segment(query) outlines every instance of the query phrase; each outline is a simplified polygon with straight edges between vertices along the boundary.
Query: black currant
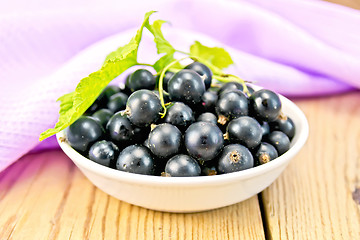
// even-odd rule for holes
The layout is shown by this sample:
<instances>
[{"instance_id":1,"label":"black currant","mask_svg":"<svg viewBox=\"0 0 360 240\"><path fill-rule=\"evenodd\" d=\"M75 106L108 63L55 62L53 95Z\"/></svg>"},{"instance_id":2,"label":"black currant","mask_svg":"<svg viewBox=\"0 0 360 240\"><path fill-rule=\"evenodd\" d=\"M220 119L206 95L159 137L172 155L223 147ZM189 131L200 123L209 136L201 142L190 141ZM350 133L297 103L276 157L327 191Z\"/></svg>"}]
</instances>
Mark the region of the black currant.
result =
<instances>
[{"instance_id":1,"label":"black currant","mask_svg":"<svg viewBox=\"0 0 360 240\"><path fill-rule=\"evenodd\" d=\"M284 133L288 136L290 140L294 137L295 133L295 125L291 118L289 117L280 115L275 121L269 123L271 131L276 131L276 130L280 131Z\"/></svg>"},{"instance_id":2,"label":"black currant","mask_svg":"<svg viewBox=\"0 0 360 240\"><path fill-rule=\"evenodd\" d=\"M265 141L269 143L275 147L277 151L279 156L281 155L290 149L290 141L286 134L280 131L272 131L268 136Z\"/></svg>"},{"instance_id":3,"label":"black currant","mask_svg":"<svg viewBox=\"0 0 360 240\"><path fill-rule=\"evenodd\" d=\"M219 89L218 94L219 96L223 94L224 93L235 90L238 90L243 91L243 88L242 84L241 84L237 82L230 82L226 83Z\"/></svg>"},{"instance_id":4,"label":"black currant","mask_svg":"<svg viewBox=\"0 0 360 240\"><path fill-rule=\"evenodd\" d=\"M217 102L215 110L219 117L218 122L223 125L225 125L227 121L242 116L248 115L248 100L244 93L238 90L231 90L233 91L226 92L221 95L219 100Z\"/></svg>"},{"instance_id":5,"label":"black currant","mask_svg":"<svg viewBox=\"0 0 360 240\"><path fill-rule=\"evenodd\" d=\"M160 117L160 112L162 108L160 100L154 93L149 90L138 90L129 96L127 103L126 110L125 112L128 116L129 120L135 125L141 127L149 126L151 123L155 123Z\"/></svg>"},{"instance_id":6,"label":"black currant","mask_svg":"<svg viewBox=\"0 0 360 240\"><path fill-rule=\"evenodd\" d=\"M168 85L168 91L171 100L176 101L180 101L192 105L196 104L201 102L201 98L205 90L205 86L203 81L201 77L195 71L185 69L178 72L169 80Z\"/></svg>"},{"instance_id":7,"label":"black currant","mask_svg":"<svg viewBox=\"0 0 360 240\"><path fill-rule=\"evenodd\" d=\"M206 91L203 95L201 105L202 105L203 111L214 112L215 112L215 107L218 100L218 95L214 92L210 91Z\"/></svg>"},{"instance_id":8,"label":"black currant","mask_svg":"<svg viewBox=\"0 0 360 240\"><path fill-rule=\"evenodd\" d=\"M167 92L168 90L168 84L169 80L173 77L174 73L170 71L166 71L163 79L163 90ZM160 74L159 76L158 74L157 81L159 81Z\"/></svg>"},{"instance_id":9,"label":"black currant","mask_svg":"<svg viewBox=\"0 0 360 240\"><path fill-rule=\"evenodd\" d=\"M185 140L185 146L189 154L193 157L198 160L207 161L214 159L220 152L223 147L224 141L222 132L217 125L207 122L196 122L189 126L185 133L184 142Z\"/></svg>"},{"instance_id":10,"label":"black currant","mask_svg":"<svg viewBox=\"0 0 360 240\"><path fill-rule=\"evenodd\" d=\"M280 113L281 109L281 103L280 99L278 95L272 91L266 89L262 89L260 90L255 92L250 96L249 101L250 99L249 107L252 115L259 120L268 121L268 122L273 121L277 119Z\"/></svg>"},{"instance_id":11,"label":"black currant","mask_svg":"<svg viewBox=\"0 0 360 240\"><path fill-rule=\"evenodd\" d=\"M106 126L106 129L107 133L112 141L117 142L115 143L128 144L134 137L134 127L129 120L126 115L125 116L123 112L117 112L110 118Z\"/></svg>"},{"instance_id":12,"label":"black currant","mask_svg":"<svg viewBox=\"0 0 360 240\"><path fill-rule=\"evenodd\" d=\"M260 125L255 119L248 116L244 116L231 120L233 121L230 121L227 127L226 132L227 138L233 143L239 143L247 147L248 148L254 148L260 144L262 137L262 129Z\"/></svg>"},{"instance_id":13,"label":"black currant","mask_svg":"<svg viewBox=\"0 0 360 240\"><path fill-rule=\"evenodd\" d=\"M182 135L178 128L168 123L162 123L164 124L157 125L150 133L148 137L148 144L147 142L148 147L154 155L160 158L167 158L174 155L178 153L181 145Z\"/></svg>"},{"instance_id":14,"label":"black currant","mask_svg":"<svg viewBox=\"0 0 360 240\"><path fill-rule=\"evenodd\" d=\"M264 164L278 157L278 154L276 148L270 144L265 142L262 142L258 147L254 155L255 161L257 165Z\"/></svg>"},{"instance_id":15,"label":"black currant","mask_svg":"<svg viewBox=\"0 0 360 240\"><path fill-rule=\"evenodd\" d=\"M104 130L100 123L95 119L91 117L86 116L82 116L78 119L66 129L66 137L68 142L70 146L77 150L81 152L87 152L91 145L102 138L104 134Z\"/></svg>"},{"instance_id":16,"label":"black currant","mask_svg":"<svg viewBox=\"0 0 360 240\"><path fill-rule=\"evenodd\" d=\"M152 156L151 155L150 150L143 146L137 145L133 145L126 147L119 155L116 164L116 169L127 172L148 175L153 175L155 170L154 161Z\"/></svg>"},{"instance_id":17,"label":"black currant","mask_svg":"<svg viewBox=\"0 0 360 240\"><path fill-rule=\"evenodd\" d=\"M216 115L213 115L215 114L209 112L205 112L200 115L199 116L197 119L198 122L202 121L207 122L208 122L212 123L216 125L217 123L217 119Z\"/></svg>"},{"instance_id":18,"label":"black currant","mask_svg":"<svg viewBox=\"0 0 360 240\"><path fill-rule=\"evenodd\" d=\"M205 86L206 89L210 88L212 80L212 73L210 69L205 65L199 62L193 62L185 67L185 69L189 69L194 71L200 75L201 76L202 76Z\"/></svg>"},{"instance_id":19,"label":"black currant","mask_svg":"<svg viewBox=\"0 0 360 240\"><path fill-rule=\"evenodd\" d=\"M120 92L113 94L110 98L107 104L107 108L114 113L125 109L126 108L126 104L128 97L129 96L124 93Z\"/></svg>"},{"instance_id":20,"label":"black currant","mask_svg":"<svg viewBox=\"0 0 360 240\"><path fill-rule=\"evenodd\" d=\"M127 82L127 87L131 89L133 92L142 89L147 89L152 90L155 88L156 80L152 73L149 71L145 69L139 69L137 70L131 74Z\"/></svg>"},{"instance_id":21,"label":"black currant","mask_svg":"<svg viewBox=\"0 0 360 240\"><path fill-rule=\"evenodd\" d=\"M89 154L89 158L93 161L102 165L109 167L115 167L115 163L120 152L118 147L113 143L109 141L103 140L101 141L96 142L90 147Z\"/></svg>"},{"instance_id":22,"label":"black currant","mask_svg":"<svg viewBox=\"0 0 360 240\"><path fill-rule=\"evenodd\" d=\"M190 157L190 156L182 154L178 154L180 155L176 155L168 160L165 167L165 173L170 176L173 177L182 177L199 176L201 173L201 169L197 161Z\"/></svg>"},{"instance_id":23,"label":"black currant","mask_svg":"<svg viewBox=\"0 0 360 240\"><path fill-rule=\"evenodd\" d=\"M254 161L253 157L251 153L245 146L238 144L232 144L224 147L224 148L218 159L218 169L219 173L228 173L240 171L254 167Z\"/></svg>"},{"instance_id":24,"label":"black currant","mask_svg":"<svg viewBox=\"0 0 360 240\"><path fill-rule=\"evenodd\" d=\"M181 102L176 102L168 108L164 120L164 122L169 123L176 126L177 127L182 131L186 129L189 125L195 121L192 109L188 106Z\"/></svg>"},{"instance_id":25,"label":"black currant","mask_svg":"<svg viewBox=\"0 0 360 240\"><path fill-rule=\"evenodd\" d=\"M97 120L98 120L100 124L101 124L104 129L106 128L106 125L110 118L112 117L113 113L113 112L107 109L101 109L92 114L92 117Z\"/></svg>"}]
</instances>

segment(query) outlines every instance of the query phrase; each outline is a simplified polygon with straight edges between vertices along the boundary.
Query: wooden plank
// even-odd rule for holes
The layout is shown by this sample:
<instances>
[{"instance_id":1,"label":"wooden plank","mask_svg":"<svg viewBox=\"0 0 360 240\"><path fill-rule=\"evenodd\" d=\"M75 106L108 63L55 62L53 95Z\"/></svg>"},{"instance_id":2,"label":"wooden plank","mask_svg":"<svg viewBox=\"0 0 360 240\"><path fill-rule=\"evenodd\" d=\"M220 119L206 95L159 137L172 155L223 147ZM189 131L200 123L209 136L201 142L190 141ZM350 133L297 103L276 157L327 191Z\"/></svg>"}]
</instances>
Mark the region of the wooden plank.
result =
<instances>
[{"instance_id":1,"label":"wooden plank","mask_svg":"<svg viewBox=\"0 0 360 240\"><path fill-rule=\"evenodd\" d=\"M326 1L342 5L346 6L351 8L358 9L360 10L360 0L326 0Z\"/></svg>"},{"instance_id":2,"label":"wooden plank","mask_svg":"<svg viewBox=\"0 0 360 240\"><path fill-rule=\"evenodd\" d=\"M28 239L29 235L33 239L161 239L265 239L257 196L244 202L216 210L200 213L184 214L162 213L131 205L111 197L92 185L66 156L60 151L50 151L41 153L27 155L4 172L0 174L0 239Z\"/></svg>"},{"instance_id":3,"label":"wooden plank","mask_svg":"<svg viewBox=\"0 0 360 240\"><path fill-rule=\"evenodd\" d=\"M319 98L308 100L297 100L296 102L304 111L308 119L310 127L310 135L307 144L297 157L293 160L278 180L264 192L262 196L266 215L268 235L271 239L360 239L360 204L356 201L355 190L360 188L360 96L359 91L338 96Z\"/></svg>"}]
</instances>

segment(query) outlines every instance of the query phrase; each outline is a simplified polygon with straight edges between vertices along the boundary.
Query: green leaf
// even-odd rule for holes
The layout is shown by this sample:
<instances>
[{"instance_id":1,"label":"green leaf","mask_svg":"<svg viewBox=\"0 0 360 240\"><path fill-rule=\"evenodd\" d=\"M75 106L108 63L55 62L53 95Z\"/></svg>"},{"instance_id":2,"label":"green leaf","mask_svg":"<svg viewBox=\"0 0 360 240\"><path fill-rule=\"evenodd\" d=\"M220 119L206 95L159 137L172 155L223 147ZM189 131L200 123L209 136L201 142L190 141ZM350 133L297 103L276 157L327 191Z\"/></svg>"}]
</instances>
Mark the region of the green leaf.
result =
<instances>
[{"instance_id":1,"label":"green leaf","mask_svg":"<svg viewBox=\"0 0 360 240\"><path fill-rule=\"evenodd\" d=\"M145 14L144 20L141 26L137 31L136 35L131 39L129 43L124 46L120 47L116 50L112 52L106 57L104 65L109 60L117 58L122 59L126 56L129 60L131 58L136 61L137 59L137 53L138 49L142 36L142 34L144 27L149 25L149 18L152 14L156 12L157 11L150 11Z\"/></svg>"},{"instance_id":2,"label":"green leaf","mask_svg":"<svg viewBox=\"0 0 360 240\"><path fill-rule=\"evenodd\" d=\"M190 55L193 56L199 57L200 62L201 61L205 61L205 62L209 67L214 69L216 73L220 71L219 70L226 68L232 64L233 64L233 60L232 60L230 55L225 49L218 47L209 47L202 45L200 42L196 41L195 42L190 48Z\"/></svg>"},{"instance_id":3,"label":"green leaf","mask_svg":"<svg viewBox=\"0 0 360 240\"><path fill-rule=\"evenodd\" d=\"M148 21L145 25L145 26L152 34L154 37L154 42L156 43L157 51L158 54L164 53L169 54L169 55L174 53L176 51L175 50L171 44L165 39L161 30L162 25L165 23L166 23L166 21L160 20L156 20L150 25Z\"/></svg>"},{"instance_id":4,"label":"green leaf","mask_svg":"<svg viewBox=\"0 0 360 240\"><path fill-rule=\"evenodd\" d=\"M64 95L57 100L61 102L60 104L59 119L54 128L47 130L40 135L39 139L40 141L57 133L69 126L87 110L96 99L105 87L115 78L129 68L137 64L137 52L142 36L144 26L149 23L149 17L155 11L151 11L147 13L146 12L144 20L140 28L130 42L124 46L109 54L101 69L91 74L87 77L83 78L77 86L75 91Z\"/></svg>"},{"instance_id":5,"label":"green leaf","mask_svg":"<svg viewBox=\"0 0 360 240\"><path fill-rule=\"evenodd\" d=\"M175 60L173 56L173 54L167 54L163 56L158 60L157 60L153 66L153 67L158 73L166 66Z\"/></svg>"}]
</instances>

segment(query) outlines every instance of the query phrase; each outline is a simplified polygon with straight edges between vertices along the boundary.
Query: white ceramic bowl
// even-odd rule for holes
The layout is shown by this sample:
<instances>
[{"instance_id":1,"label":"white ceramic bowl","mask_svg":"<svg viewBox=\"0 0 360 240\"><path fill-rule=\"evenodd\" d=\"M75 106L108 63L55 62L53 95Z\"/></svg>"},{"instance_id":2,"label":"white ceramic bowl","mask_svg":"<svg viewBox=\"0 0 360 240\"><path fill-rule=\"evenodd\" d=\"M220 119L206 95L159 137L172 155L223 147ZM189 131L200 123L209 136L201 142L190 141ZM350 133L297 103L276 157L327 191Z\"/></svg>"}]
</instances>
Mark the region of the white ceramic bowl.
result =
<instances>
[{"instance_id":1,"label":"white ceramic bowl","mask_svg":"<svg viewBox=\"0 0 360 240\"><path fill-rule=\"evenodd\" d=\"M98 164L84 157L73 149L66 141L59 141L59 139L65 137L63 132L57 133L57 138L60 146L65 153L79 168L90 181L100 189L114 197L123 201L136 205L155 210L171 212L194 212L208 210L222 207L237 203L256 195L270 185L280 174L285 168L291 159L296 155L306 142L308 136L309 128L306 118L302 112L293 102L282 96L280 96L282 103L282 111L293 119L296 128L296 132L291 144L291 148L281 156L266 164L242 171L227 174L211 176L189 177L169 177L151 176L128 173L109 168Z\"/></svg>"}]
</instances>

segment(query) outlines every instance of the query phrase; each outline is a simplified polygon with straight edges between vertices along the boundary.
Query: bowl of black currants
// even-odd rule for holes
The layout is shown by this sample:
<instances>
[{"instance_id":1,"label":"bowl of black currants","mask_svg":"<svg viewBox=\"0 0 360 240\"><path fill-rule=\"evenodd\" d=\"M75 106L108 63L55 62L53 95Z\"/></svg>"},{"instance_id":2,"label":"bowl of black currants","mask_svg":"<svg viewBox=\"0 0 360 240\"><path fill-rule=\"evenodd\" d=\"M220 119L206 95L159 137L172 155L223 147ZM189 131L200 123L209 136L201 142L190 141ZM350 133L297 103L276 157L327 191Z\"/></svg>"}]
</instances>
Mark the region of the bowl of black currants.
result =
<instances>
[{"instance_id":1,"label":"bowl of black currants","mask_svg":"<svg viewBox=\"0 0 360 240\"><path fill-rule=\"evenodd\" d=\"M203 63L193 62L177 72L166 72L163 79L163 90L159 92L157 76L146 69L137 69L127 76L123 88L116 85L107 86L88 110L70 126L56 135L62 149L94 185L114 197L132 204L155 210L171 212L193 212L209 210L237 203L256 195L270 185L281 173L306 142L309 130L307 121L301 110L290 100L270 90L252 85L247 85L232 81L221 83L212 78L212 73Z\"/></svg>"}]
</instances>

